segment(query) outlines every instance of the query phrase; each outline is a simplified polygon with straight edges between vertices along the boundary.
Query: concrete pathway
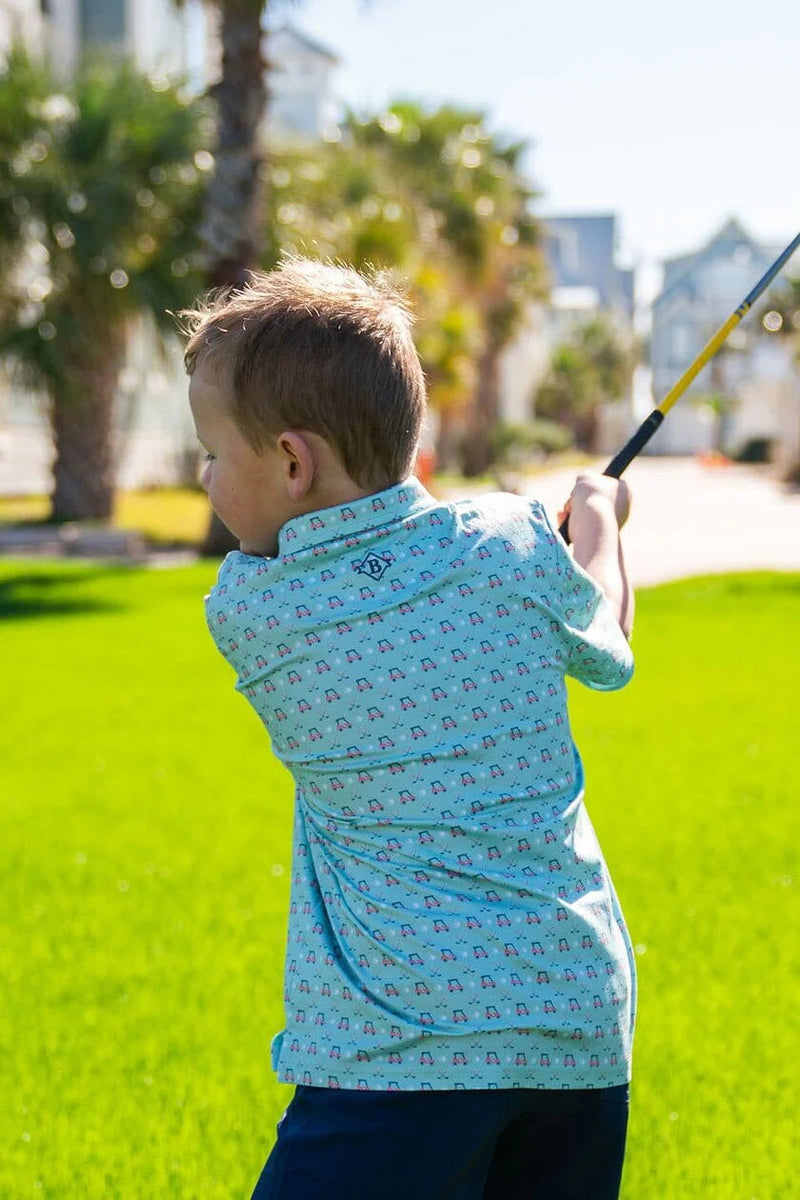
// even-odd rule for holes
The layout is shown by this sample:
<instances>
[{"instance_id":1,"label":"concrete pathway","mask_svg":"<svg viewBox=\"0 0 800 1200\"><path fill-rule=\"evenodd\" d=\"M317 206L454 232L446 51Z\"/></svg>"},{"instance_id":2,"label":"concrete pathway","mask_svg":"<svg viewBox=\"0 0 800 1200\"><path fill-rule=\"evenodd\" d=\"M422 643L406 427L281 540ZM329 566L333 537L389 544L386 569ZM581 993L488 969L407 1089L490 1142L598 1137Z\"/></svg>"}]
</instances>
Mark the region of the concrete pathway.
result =
<instances>
[{"instance_id":1,"label":"concrete pathway","mask_svg":"<svg viewBox=\"0 0 800 1200\"><path fill-rule=\"evenodd\" d=\"M633 494L632 512L623 534L627 562L634 585L651 584L693 575L755 569L800 570L800 492L787 490L763 469L737 465L709 467L693 459L642 458L625 472ZM554 516L571 487L574 471L542 477L531 490Z\"/></svg>"},{"instance_id":2,"label":"concrete pathway","mask_svg":"<svg viewBox=\"0 0 800 1200\"><path fill-rule=\"evenodd\" d=\"M800 491L787 489L772 477L768 468L738 465L705 466L695 459L652 458L642 457L625 472L633 494L632 513L623 533L626 557L633 585L646 585L694 575L756 569L800 570ZM526 482L523 491L541 500L553 520L574 483L575 469L559 469ZM597 462L598 471L606 465L604 460ZM459 494L469 494L466 486Z\"/></svg>"}]
</instances>

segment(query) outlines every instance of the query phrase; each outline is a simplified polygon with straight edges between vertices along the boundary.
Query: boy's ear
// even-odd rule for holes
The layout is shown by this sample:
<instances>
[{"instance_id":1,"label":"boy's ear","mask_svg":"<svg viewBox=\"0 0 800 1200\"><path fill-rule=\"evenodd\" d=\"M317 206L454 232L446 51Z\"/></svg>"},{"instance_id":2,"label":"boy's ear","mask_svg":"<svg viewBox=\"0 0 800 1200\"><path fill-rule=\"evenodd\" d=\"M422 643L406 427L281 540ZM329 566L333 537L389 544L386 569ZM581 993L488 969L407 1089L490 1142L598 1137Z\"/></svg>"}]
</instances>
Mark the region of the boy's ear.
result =
<instances>
[{"instance_id":1,"label":"boy's ear","mask_svg":"<svg viewBox=\"0 0 800 1200\"><path fill-rule=\"evenodd\" d=\"M294 501L300 501L305 498L313 483L316 471L316 464L312 448L302 434L294 431L284 431L277 439L277 449L282 461L287 496Z\"/></svg>"}]
</instances>

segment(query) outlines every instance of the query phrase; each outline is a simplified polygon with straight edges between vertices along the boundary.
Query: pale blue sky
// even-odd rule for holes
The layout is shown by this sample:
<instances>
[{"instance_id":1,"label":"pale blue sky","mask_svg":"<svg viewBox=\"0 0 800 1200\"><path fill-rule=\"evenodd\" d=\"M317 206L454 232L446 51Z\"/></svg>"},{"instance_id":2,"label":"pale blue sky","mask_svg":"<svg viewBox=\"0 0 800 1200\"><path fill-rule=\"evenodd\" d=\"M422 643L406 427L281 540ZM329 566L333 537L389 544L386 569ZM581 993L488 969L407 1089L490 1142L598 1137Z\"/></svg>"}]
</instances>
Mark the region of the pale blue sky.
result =
<instances>
[{"instance_id":1,"label":"pale blue sky","mask_svg":"<svg viewBox=\"0 0 800 1200\"><path fill-rule=\"evenodd\" d=\"M756 238L787 243L800 227L800 0L669 0L668 7L635 0L377 0L307 0L288 15L296 25L341 56L335 82L339 96L355 107L376 107L399 95L433 102L452 101L487 110L494 128L531 143L528 170L543 193L540 212L616 212L620 219L620 246L624 262L644 264L645 291L656 281L652 265L661 258L695 248L707 240L729 215L736 215Z\"/></svg>"}]
</instances>

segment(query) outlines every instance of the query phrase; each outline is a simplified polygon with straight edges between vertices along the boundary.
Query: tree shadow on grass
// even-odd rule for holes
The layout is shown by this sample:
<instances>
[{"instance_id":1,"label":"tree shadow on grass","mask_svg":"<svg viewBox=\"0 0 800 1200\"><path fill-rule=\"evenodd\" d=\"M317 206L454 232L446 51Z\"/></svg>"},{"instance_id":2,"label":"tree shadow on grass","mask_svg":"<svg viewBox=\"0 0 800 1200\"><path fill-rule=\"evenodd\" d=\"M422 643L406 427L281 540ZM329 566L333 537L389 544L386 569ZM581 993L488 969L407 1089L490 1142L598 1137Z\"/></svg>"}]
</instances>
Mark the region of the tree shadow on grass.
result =
<instances>
[{"instance_id":1,"label":"tree shadow on grass","mask_svg":"<svg viewBox=\"0 0 800 1200\"><path fill-rule=\"evenodd\" d=\"M89 572L80 570L37 571L0 578L0 621L46 617L119 612L126 610L130 606L105 595L91 594L91 584L99 578L125 575L124 569L111 568Z\"/></svg>"}]
</instances>

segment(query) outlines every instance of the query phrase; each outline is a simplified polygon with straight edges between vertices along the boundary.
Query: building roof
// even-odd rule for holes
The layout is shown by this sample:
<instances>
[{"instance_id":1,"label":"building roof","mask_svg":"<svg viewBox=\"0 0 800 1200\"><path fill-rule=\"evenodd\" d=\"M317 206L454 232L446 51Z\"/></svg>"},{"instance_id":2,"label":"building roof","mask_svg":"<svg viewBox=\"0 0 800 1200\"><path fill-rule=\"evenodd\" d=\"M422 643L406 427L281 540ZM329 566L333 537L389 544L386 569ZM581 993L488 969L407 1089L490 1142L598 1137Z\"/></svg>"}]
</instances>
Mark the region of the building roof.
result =
<instances>
[{"instance_id":1,"label":"building roof","mask_svg":"<svg viewBox=\"0 0 800 1200\"><path fill-rule=\"evenodd\" d=\"M733 251L744 243L760 257L765 254L766 248L754 240L734 216L726 220L718 231L698 250L663 260L664 280L662 290L653 301L653 308L667 300L683 292L688 298L694 298L697 293L695 269L700 262L710 259L718 249Z\"/></svg>"},{"instance_id":2,"label":"building roof","mask_svg":"<svg viewBox=\"0 0 800 1200\"><path fill-rule=\"evenodd\" d=\"M287 23L267 32L269 36L283 35L294 42L298 47L333 64L339 63L340 59L335 53L320 43L301 32L291 24Z\"/></svg>"}]
</instances>

